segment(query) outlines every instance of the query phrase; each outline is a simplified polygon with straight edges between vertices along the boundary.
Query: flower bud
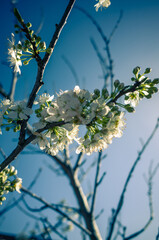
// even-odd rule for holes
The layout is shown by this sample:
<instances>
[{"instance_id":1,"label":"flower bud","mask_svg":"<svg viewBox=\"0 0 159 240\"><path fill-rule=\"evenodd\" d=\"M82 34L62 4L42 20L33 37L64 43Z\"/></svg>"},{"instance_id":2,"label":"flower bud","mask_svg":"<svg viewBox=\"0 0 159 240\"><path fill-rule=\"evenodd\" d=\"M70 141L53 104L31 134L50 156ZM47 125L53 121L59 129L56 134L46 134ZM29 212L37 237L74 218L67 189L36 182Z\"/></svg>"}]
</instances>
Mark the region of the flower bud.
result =
<instances>
[{"instance_id":1,"label":"flower bud","mask_svg":"<svg viewBox=\"0 0 159 240\"><path fill-rule=\"evenodd\" d=\"M150 68L146 68L144 74L146 74L150 73L152 69Z\"/></svg>"},{"instance_id":2,"label":"flower bud","mask_svg":"<svg viewBox=\"0 0 159 240\"><path fill-rule=\"evenodd\" d=\"M141 69L139 66L138 66L133 69L133 73L136 77L137 76Z\"/></svg>"},{"instance_id":3,"label":"flower bud","mask_svg":"<svg viewBox=\"0 0 159 240\"><path fill-rule=\"evenodd\" d=\"M29 21L26 25L27 29L28 28L32 27L32 25Z\"/></svg>"},{"instance_id":4,"label":"flower bud","mask_svg":"<svg viewBox=\"0 0 159 240\"><path fill-rule=\"evenodd\" d=\"M119 86L120 82L119 80L115 80L114 83L114 87L117 88Z\"/></svg>"},{"instance_id":5,"label":"flower bud","mask_svg":"<svg viewBox=\"0 0 159 240\"><path fill-rule=\"evenodd\" d=\"M43 50L47 49L46 48L46 43L44 42L40 42L39 47Z\"/></svg>"}]
</instances>

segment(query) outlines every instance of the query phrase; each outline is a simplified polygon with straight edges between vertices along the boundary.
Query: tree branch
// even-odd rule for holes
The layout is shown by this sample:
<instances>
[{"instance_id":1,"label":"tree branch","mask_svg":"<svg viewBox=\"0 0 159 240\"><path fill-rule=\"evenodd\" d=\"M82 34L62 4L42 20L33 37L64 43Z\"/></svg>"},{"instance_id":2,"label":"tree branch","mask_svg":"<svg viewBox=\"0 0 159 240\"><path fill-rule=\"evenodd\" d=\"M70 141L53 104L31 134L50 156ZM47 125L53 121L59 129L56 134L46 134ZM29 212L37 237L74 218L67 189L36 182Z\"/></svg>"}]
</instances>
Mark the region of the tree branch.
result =
<instances>
[{"instance_id":1,"label":"tree branch","mask_svg":"<svg viewBox=\"0 0 159 240\"><path fill-rule=\"evenodd\" d=\"M112 215L112 220L111 220L109 232L106 238L106 240L110 240L112 236L116 221L119 213L123 205L124 201L125 194L127 189L127 187L129 183L133 173L137 165L140 160L142 155L152 139L156 132L159 126L159 119L158 119L155 127L151 134L144 145L143 146L141 150L138 154L138 156L133 165L129 173L124 185L123 190L120 197L117 207L113 216Z\"/></svg>"}]
</instances>

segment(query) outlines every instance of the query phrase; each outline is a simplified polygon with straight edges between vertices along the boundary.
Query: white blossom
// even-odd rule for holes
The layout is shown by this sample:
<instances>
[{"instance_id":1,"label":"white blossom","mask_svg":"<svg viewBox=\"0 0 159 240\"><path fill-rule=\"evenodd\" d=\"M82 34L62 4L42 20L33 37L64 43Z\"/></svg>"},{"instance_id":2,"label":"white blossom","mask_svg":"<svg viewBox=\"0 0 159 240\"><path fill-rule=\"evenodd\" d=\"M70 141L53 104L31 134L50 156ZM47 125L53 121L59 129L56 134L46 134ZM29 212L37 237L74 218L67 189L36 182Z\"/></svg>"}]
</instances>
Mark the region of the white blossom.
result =
<instances>
[{"instance_id":1,"label":"white blossom","mask_svg":"<svg viewBox=\"0 0 159 240\"><path fill-rule=\"evenodd\" d=\"M128 99L124 101L125 104L129 104L133 107L136 107L138 104L140 100L139 93L138 91L134 91L134 92L127 93L126 96L129 97Z\"/></svg>"},{"instance_id":2,"label":"white blossom","mask_svg":"<svg viewBox=\"0 0 159 240\"><path fill-rule=\"evenodd\" d=\"M33 103L36 104L43 105L44 104L52 101L54 97L54 95L50 96L49 94L45 93L43 94L40 96L39 96L38 100Z\"/></svg>"},{"instance_id":3,"label":"white blossom","mask_svg":"<svg viewBox=\"0 0 159 240\"><path fill-rule=\"evenodd\" d=\"M36 133L38 134L34 133L34 134L38 136L32 141L32 144L38 144L40 149L43 150L47 147L50 148L50 144L48 140L45 135L41 133Z\"/></svg>"},{"instance_id":4,"label":"white blossom","mask_svg":"<svg viewBox=\"0 0 159 240\"><path fill-rule=\"evenodd\" d=\"M96 10L97 12L100 7L102 8L103 7L108 8L109 7L111 3L110 0L98 0L99 2L93 6L97 9Z\"/></svg>"},{"instance_id":5,"label":"white blossom","mask_svg":"<svg viewBox=\"0 0 159 240\"><path fill-rule=\"evenodd\" d=\"M23 119L25 120L29 119L28 118L32 113L33 112L32 109L27 107L27 103L25 101L22 101L18 102L14 104L9 108L9 112L7 116L12 119L14 120L18 119L23 120Z\"/></svg>"},{"instance_id":6,"label":"white blossom","mask_svg":"<svg viewBox=\"0 0 159 240\"><path fill-rule=\"evenodd\" d=\"M20 193L21 193L20 190L20 189L22 186L22 179L20 178L16 178L15 180L15 184L14 187L15 185L15 190Z\"/></svg>"},{"instance_id":7,"label":"white blossom","mask_svg":"<svg viewBox=\"0 0 159 240\"><path fill-rule=\"evenodd\" d=\"M8 61L10 62L10 66L12 69L12 67L14 68L14 72L19 72L17 73L21 74L21 71L19 67L22 66L22 62L21 61L20 56L22 53L22 51L15 46L15 38L13 32L11 35L11 41L9 40L8 56ZM18 43L21 44L21 42Z\"/></svg>"},{"instance_id":8,"label":"white blossom","mask_svg":"<svg viewBox=\"0 0 159 240\"><path fill-rule=\"evenodd\" d=\"M47 130L45 134L41 135L37 133L37 137L32 143L38 143L40 148L46 151L50 154L55 155L60 151L64 150L68 144L72 144L75 140L79 145L77 148L76 153L84 152L89 155L95 152L100 151L107 148L110 143L111 145L113 137L121 137L125 126L124 117L124 113L117 110L112 112L111 107L107 107L106 101L100 94L94 97L94 94L91 94L88 90L80 89L78 85L73 90L69 90L62 92L62 90L56 99L50 98L50 95L42 95L39 99L39 103L40 107L37 111L37 115L40 121L34 124L34 128L37 129L43 128L48 122L50 123L64 121L63 126L57 126ZM83 137L78 138L79 125L85 125L87 130L86 135L82 138ZM49 100L49 104L45 103Z\"/></svg>"}]
</instances>

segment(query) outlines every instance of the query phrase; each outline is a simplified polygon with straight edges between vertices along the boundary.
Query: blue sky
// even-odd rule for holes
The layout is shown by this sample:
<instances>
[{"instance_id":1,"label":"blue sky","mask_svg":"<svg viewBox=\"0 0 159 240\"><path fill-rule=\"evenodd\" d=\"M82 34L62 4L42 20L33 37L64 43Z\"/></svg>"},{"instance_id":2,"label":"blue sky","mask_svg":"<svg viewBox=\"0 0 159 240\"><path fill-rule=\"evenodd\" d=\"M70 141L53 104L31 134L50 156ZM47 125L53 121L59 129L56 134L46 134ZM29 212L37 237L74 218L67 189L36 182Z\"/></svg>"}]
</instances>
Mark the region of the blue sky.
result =
<instances>
[{"instance_id":1,"label":"blue sky","mask_svg":"<svg viewBox=\"0 0 159 240\"><path fill-rule=\"evenodd\" d=\"M120 10L123 10L123 18L112 39L110 46L111 54L114 61L114 69L115 79L118 79L128 85L132 76L132 69L136 66L140 66L143 71L147 67L152 67L151 79L159 76L159 0L153 0L150 1L146 0L114 0L108 9L95 12L93 5L97 2L93 0L77 0L76 5L80 6L87 10L96 20L101 26L105 34L109 35L120 14ZM80 81L80 86L92 91L96 88L102 89L103 84L102 75L99 63L95 52L90 42L90 37L93 37L102 52L104 44L95 27L85 15L74 8L55 48L54 52L46 69L44 76L44 85L40 92L41 93L45 91L52 95L61 90L72 89L75 85L75 80L68 67L63 60L62 56L66 56L73 65ZM116 139L106 152L109 156L103 163L102 171L106 171L107 175L99 191L99 196L97 199L97 212L100 211L99 205L105 207L105 211L98 223L102 232L105 232L105 224L111 212L111 208L116 206L125 179L129 170L137 156L137 152L141 149L140 137L144 141L148 138L159 116L159 95L157 94L150 100L143 100L137 108L135 114L126 114L127 126L121 139ZM159 138L159 133L157 133L143 157L133 177L126 196L125 202L125 206L121 215L124 224L128 226L128 233L131 233L143 226L148 218L149 210L147 196L147 187L143 178L143 174L148 171L150 161L154 159L154 166L159 161L159 150L158 146ZM43 166L43 172L37 184L33 190L38 194L45 197L49 201L58 201L65 197L74 204L75 202L69 189L67 180L63 177L56 177L45 165L49 160L40 155L34 156L21 154L14 163L18 169L18 176L23 177L24 187L28 186L39 167ZM25 20L31 22L35 30L37 29L42 18L43 18L43 25L40 35L48 45L53 33L55 29L55 24L58 23L63 13L68 1L64 0L54 1L56 0L19 0L17 6ZM0 40L0 61L6 61L7 55L7 39L14 30L14 17L11 11L11 5L9 0L4 1L0 0L1 7L0 12L1 31ZM22 67L22 74L18 81L16 91L16 100L27 98L35 80L36 74L36 65L33 59L28 66ZM0 231L19 232L23 229L28 220L26 216L22 219L22 214L17 209L9 212L0 227ZM155 216L155 220L145 234L137 240L145 239L143 240L155 239L158 227L159 217L158 201L159 197L159 173L155 176L153 193ZM8 155L15 145L15 139L17 134L8 133L0 136L1 146ZM11 70L2 63L0 66L1 75L0 82L6 91L9 91L12 74ZM93 175L93 170L86 180L85 191L88 191L88 186ZM95 156L87 159L91 161ZM53 189L50 190L50 182ZM17 223L15 225L15 213ZM57 191L57 184L59 189L63 189Z\"/></svg>"}]
</instances>

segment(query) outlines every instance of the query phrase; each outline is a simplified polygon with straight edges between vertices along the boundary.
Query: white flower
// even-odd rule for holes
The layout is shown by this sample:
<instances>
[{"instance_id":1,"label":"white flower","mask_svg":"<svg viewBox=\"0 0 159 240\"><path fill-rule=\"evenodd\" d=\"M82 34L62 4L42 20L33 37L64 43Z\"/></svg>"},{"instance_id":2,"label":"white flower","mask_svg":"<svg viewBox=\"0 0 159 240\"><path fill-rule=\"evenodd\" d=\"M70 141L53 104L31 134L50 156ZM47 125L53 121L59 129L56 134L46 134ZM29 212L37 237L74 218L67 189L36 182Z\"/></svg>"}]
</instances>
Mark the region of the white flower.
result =
<instances>
[{"instance_id":1,"label":"white flower","mask_svg":"<svg viewBox=\"0 0 159 240\"><path fill-rule=\"evenodd\" d=\"M8 108L9 107L10 107L12 103L10 103L12 102L8 99L1 101L0 106L0 110L2 115L5 113Z\"/></svg>"},{"instance_id":2,"label":"white flower","mask_svg":"<svg viewBox=\"0 0 159 240\"><path fill-rule=\"evenodd\" d=\"M108 8L109 7L111 3L110 0L99 0L99 2L93 6L97 9L96 10L97 12L100 7L102 8L103 7Z\"/></svg>"},{"instance_id":3,"label":"white flower","mask_svg":"<svg viewBox=\"0 0 159 240\"><path fill-rule=\"evenodd\" d=\"M134 91L134 92L127 93L126 96L129 97L127 101L126 99L124 102L125 104L129 104L133 107L136 107L138 104L140 100L139 93L138 91Z\"/></svg>"},{"instance_id":4,"label":"white flower","mask_svg":"<svg viewBox=\"0 0 159 240\"><path fill-rule=\"evenodd\" d=\"M42 105L48 102L51 102L53 100L54 96L55 95L50 96L49 94L45 93L43 94L40 96L39 96L38 100L33 103L36 104Z\"/></svg>"},{"instance_id":5,"label":"white flower","mask_svg":"<svg viewBox=\"0 0 159 240\"><path fill-rule=\"evenodd\" d=\"M22 62L21 61L20 56L22 53L22 51L16 48L15 44L15 40L14 35L12 32L11 38L12 40L10 41L9 39L9 46L10 48L8 50L8 61L10 62L10 66L12 69L12 67L14 68L14 72L19 72L17 73L21 74L21 70L20 70L19 66L22 66ZM21 42L18 43L21 44Z\"/></svg>"},{"instance_id":6,"label":"white flower","mask_svg":"<svg viewBox=\"0 0 159 240\"><path fill-rule=\"evenodd\" d=\"M9 109L8 117L14 120L18 119L23 120L23 119L25 120L29 119L28 118L32 113L33 112L32 109L27 107L27 103L24 101L20 101L22 102L18 102L11 106Z\"/></svg>"},{"instance_id":7,"label":"white flower","mask_svg":"<svg viewBox=\"0 0 159 240\"><path fill-rule=\"evenodd\" d=\"M20 193L21 193L20 190L20 189L22 186L22 179L20 178L16 178L15 181L15 190Z\"/></svg>"},{"instance_id":8,"label":"white flower","mask_svg":"<svg viewBox=\"0 0 159 240\"><path fill-rule=\"evenodd\" d=\"M38 144L40 149L43 150L47 147L50 148L50 144L48 140L45 135L41 133L37 133L37 135L36 140L35 138L32 142L32 144ZM35 132L34 134L36 135Z\"/></svg>"}]
</instances>

